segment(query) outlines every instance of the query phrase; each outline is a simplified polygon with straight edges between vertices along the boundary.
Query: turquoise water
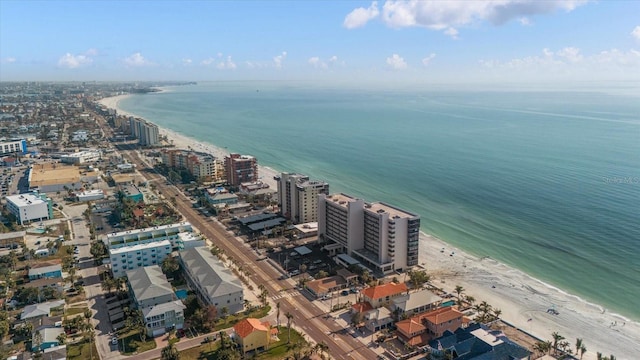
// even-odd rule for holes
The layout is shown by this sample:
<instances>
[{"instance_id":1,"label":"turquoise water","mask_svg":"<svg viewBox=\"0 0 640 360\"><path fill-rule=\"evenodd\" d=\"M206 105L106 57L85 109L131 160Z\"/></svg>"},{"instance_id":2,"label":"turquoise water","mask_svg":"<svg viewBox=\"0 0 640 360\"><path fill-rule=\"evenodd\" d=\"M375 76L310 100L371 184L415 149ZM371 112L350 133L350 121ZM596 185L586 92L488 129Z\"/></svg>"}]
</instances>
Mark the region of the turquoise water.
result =
<instances>
[{"instance_id":1,"label":"turquoise water","mask_svg":"<svg viewBox=\"0 0 640 360\"><path fill-rule=\"evenodd\" d=\"M196 139L209 142L233 152L255 155L260 163L281 171L296 171L329 182L332 192L345 192L373 201L384 201L421 214L423 230L473 254L492 257L562 289L634 319L640 319L640 311L635 305L640 295L640 103L636 90L614 91L520 91L516 89L479 90L429 89L393 90L319 88L301 83L211 83L172 88L171 92L133 96L120 102L120 108Z\"/></svg>"}]
</instances>

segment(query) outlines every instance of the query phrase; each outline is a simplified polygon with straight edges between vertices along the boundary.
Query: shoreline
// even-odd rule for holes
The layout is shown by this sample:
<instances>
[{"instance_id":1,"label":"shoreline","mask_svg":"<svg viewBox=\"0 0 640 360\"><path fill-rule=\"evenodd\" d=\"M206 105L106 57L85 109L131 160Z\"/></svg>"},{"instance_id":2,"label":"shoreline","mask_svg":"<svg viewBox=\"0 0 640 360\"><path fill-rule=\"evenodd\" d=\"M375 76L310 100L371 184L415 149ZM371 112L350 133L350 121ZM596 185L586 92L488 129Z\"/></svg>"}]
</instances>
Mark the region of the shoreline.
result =
<instances>
[{"instance_id":1,"label":"shoreline","mask_svg":"<svg viewBox=\"0 0 640 360\"><path fill-rule=\"evenodd\" d=\"M596 351L606 355L613 354L619 359L634 359L636 351L636 344L640 342L640 323L611 312L599 305L591 303L580 297L569 293L491 258L479 258L463 251L431 235L421 232L420 241L420 263L432 278L432 284L451 293L457 284L465 288L464 294L473 296L477 302L486 301L493 306L502 310L502 318L517 327L543 340L552 340L551 332L559 332L573 346L576 338L582 338L588 349L583 359L596 359ZM191 148L195 150L208 152L217 157L223 157L229 152L212 144L195 140L169 129L159 127L160 133L172 141L177 148ZM120 109L118 103L132 95L126 94L99 100L102 105L116 109L119 115L141 117ZM276 170L259 164L260 179L273 188L277 188L273 176L279 174ZM554 316L546 311L551 308L557 310L560 314Z\"/></svg>"}]
</instances>

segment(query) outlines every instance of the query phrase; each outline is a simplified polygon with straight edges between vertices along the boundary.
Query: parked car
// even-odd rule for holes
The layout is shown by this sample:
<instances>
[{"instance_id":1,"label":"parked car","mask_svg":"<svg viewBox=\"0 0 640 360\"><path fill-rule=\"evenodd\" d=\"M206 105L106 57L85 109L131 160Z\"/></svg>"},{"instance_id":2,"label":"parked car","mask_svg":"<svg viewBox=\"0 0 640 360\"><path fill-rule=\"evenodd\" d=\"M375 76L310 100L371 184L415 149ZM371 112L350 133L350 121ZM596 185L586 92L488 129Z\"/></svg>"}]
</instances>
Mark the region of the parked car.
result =
<instances>
[{"instance_id":1,"label":"parked car","mask_svg":"<svg viewBox=\"0 0 640 360\"><path fill-rule=\"evenodd\" d=\"M114 336L113 338L112 336L111 342L113 345L117 345L118 343L118 338Z\"/></svg>"},{"instance_id":2,"label":"parked car","mask_svg":"<svg viewBox=\"0 0 640 360\"><path fill-rule=\"evenodd\" d=\"M344 296L345 296L349 295L349 291L345 290L343 290L342 292L341 290L341 295Z\"/></svg>"}]
</instances>

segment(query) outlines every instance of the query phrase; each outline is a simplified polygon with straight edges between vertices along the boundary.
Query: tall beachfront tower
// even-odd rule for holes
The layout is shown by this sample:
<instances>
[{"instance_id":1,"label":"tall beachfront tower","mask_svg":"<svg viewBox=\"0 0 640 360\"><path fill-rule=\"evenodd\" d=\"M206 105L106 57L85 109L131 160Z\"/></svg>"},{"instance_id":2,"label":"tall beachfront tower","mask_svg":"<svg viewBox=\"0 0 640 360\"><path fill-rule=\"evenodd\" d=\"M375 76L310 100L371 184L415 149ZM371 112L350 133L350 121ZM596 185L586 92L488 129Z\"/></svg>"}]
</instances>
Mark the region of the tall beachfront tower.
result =
<instances>
[{"instance_id":1,"label":"tall beachfront tower","mask_svg":"<svg viewBox=\"0 0 640 360\"><path fill-rule=\"evenodd\" d=\"M227 181L231 187L238 187L241 183L258 181L258 168L257 159L252 156L236 154L231 154L225 158L225 168Z\"/></svg>"},{"instance_id":2,"label":"tall beachfront tower","mask_svg":"<svg viewBox=\"0 0 640 360\"><path fill-rule=\"evenodd\" d=\"M321 181L310 180L308 176L292 173L282 173L276 178L278 185L278 199L280 211L285 218L292 221L294 224L298 224L312 222L316 222L318 218L318 194L329 194L329 184L325 182Z\"/></svg>"},{"instance_id":3,"label":"tall beachfront tower","mask_svg":"<svg viewBox=\"0 0 640 360\"><path fill-rule=\"evenodd\" d=\"M328 195L320 194L318 208L318 234L321 239L329 243L327 249L339 249L376 273L388 274L397 271L405 271L409 268L418 264L420 216L384 203L368 203L345 194L338 194Z\"/></svg>"},{"instance_id":4,"label":"tall beachfront tower","mask_svg":"<svg viewBox=\"0 0 640 360\"><path fill-rule=\"evenodd\" d=\"M140 145L145 146L153 146L159 144L159 128L154 124L146 121L140 118L130 117L129 119L131 135L137 138Z\"/></svg>"}]
</instances>

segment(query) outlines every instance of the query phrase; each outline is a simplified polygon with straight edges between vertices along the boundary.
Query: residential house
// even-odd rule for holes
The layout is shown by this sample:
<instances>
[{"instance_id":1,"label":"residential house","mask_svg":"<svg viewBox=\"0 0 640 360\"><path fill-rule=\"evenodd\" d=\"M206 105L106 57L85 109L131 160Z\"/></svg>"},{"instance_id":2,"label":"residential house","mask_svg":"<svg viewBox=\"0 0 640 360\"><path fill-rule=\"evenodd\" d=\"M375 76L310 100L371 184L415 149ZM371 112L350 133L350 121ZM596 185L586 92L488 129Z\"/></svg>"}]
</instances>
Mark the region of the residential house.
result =
<instances>
[{"instance_id":1,"label":"residential house","mask_svg":"<svg viewBox=\"0 0 640 360\"><path fill-rule=\"evenodd\" d=\"M260 320L253 318L247 318L234 325L234 334L233 338L237 342L244 353L252 351L262 351L267 350L272 337L277 336L277 328L272 328L268 322L260 322Z\"/></svg>"},{"instance_id":2,"label":"residential house","mask_svg":"<svg viewBox=\"0 0 640 360\"><path fill-rule=\"evenodd\" d=\"M213 255L208 247L197 247L188 249L179 252L179 260L184 271L185 278L190 289L194 291L201 302L206 305L214 305L221 314L222 309L226 308L227 313L232 314L243 310L244 306L243 286L239 279L228 269L224 265L217 257Z\"/></svg>"},{"instance_id":3,"label":"residential house","mask_svg":"<svg viewBox=\"0 0 640 360\"><path fill-rule=\"evenodd\" d=\"M65 304L65 300L56 300L43 303L34 304L25 306L21 314L21 320L32 319L30 318L46 317L51 316L51 310L58 308L63 308Z\"/></svg>"},{"instance_id":4,"label":"residential house","mask_svg":"<svg viewBox=\"0 0 640 360\"><path fill-rule=\"evenodd\" d=\"M403 294L393 299L391 305L391 310L399 317L404 315L408 317L437 308L441 304L443 299L437 295L426 289L423 289L416 292L411 292L407 294Z\"/></svg>"},{"instance_id":5,"label":"residential house","mask_svg":"<svg viewBox=\"0 0 640 360\"><path fill-rule=\"evenodd\" d=\"M32 338L32 346L31 351L36 352L41 351L45 349L56 347L60 345L58 338L59 335L64 333L64 329L61 327L43 327L38 329L33 333Z\"/></svg>"},{"instance_id":6,"label":"residential house","mask_svg":"<svg viewBox=\"0 0 640 360\"><path fill-rule=\"evenodd\" d=\"M454 331L464 325L463 314L454 307L443 307L432 311L415 316L411 318L399 321L396 324L397 332L401 341L413 346L420 346L426 344L427 341L441 336L447 331Z\"/></svg>"},{"instance_id":7,"label":"residential house","mask_svg":"<svg viewBox=\"0 0 640 360\"><path fill-rule=\"evenodd\" d=\"M373 308L376 308L387 305L395 298L407 292L408 289L405 283L395 283L391 282L386 284L378 285L366 288L362 290L363 300L370 303Z\"/></svg>"},{"instance_id":8,"label":"residential house","mask_svg":"<svg viewBox=\"0 0 640 360\"><path fill-rule=\"evenodd\" d=\"M170 283L158 265L154 265L131 270L126 272L130 292L132 296L134 306L142 312L148 336L158 336L164 334L167 330L183 328L184 320L184 310L186 307L177 298Z\"/></svg>"},{"instance_id":9,"label":"residential house","mask_svg":"<svg viewBox=\"0 0 640 360\"><path fill-rule=\"evenodd\" d=\"M66 345L61 345L52 347L44 349L44 353L42 359L47 360L66 360L67 358L67 352Z\"/></svg>"},{"instance_id":10,"label":"residential house","mask_svg":"<svg viewBox=\"0 0 640 360\"><path fill-rule=\"evenodd\" d=\"M447 331L440 337L429 342L431 358L435 360L443 360L448 358L470 360L526 360L530 359L531 353L525 348L509 339L505 334L500 331L494 331L481 324L473 324L466 328L459 328L455 332Z\"/></svg>"},{"instance_id":11,"label":"residential house","mask_svg":"<svg viewBox=\"0 0 640 360\"><path fill-rule=\"evenodd\" d=\"M314 296L318 298L322 297L336 291L338 291L347 287L347 282L340 276L331 276L324 278L315 280L307 282L306 285L307 290Z\"/></svg>"}]
</instances>

